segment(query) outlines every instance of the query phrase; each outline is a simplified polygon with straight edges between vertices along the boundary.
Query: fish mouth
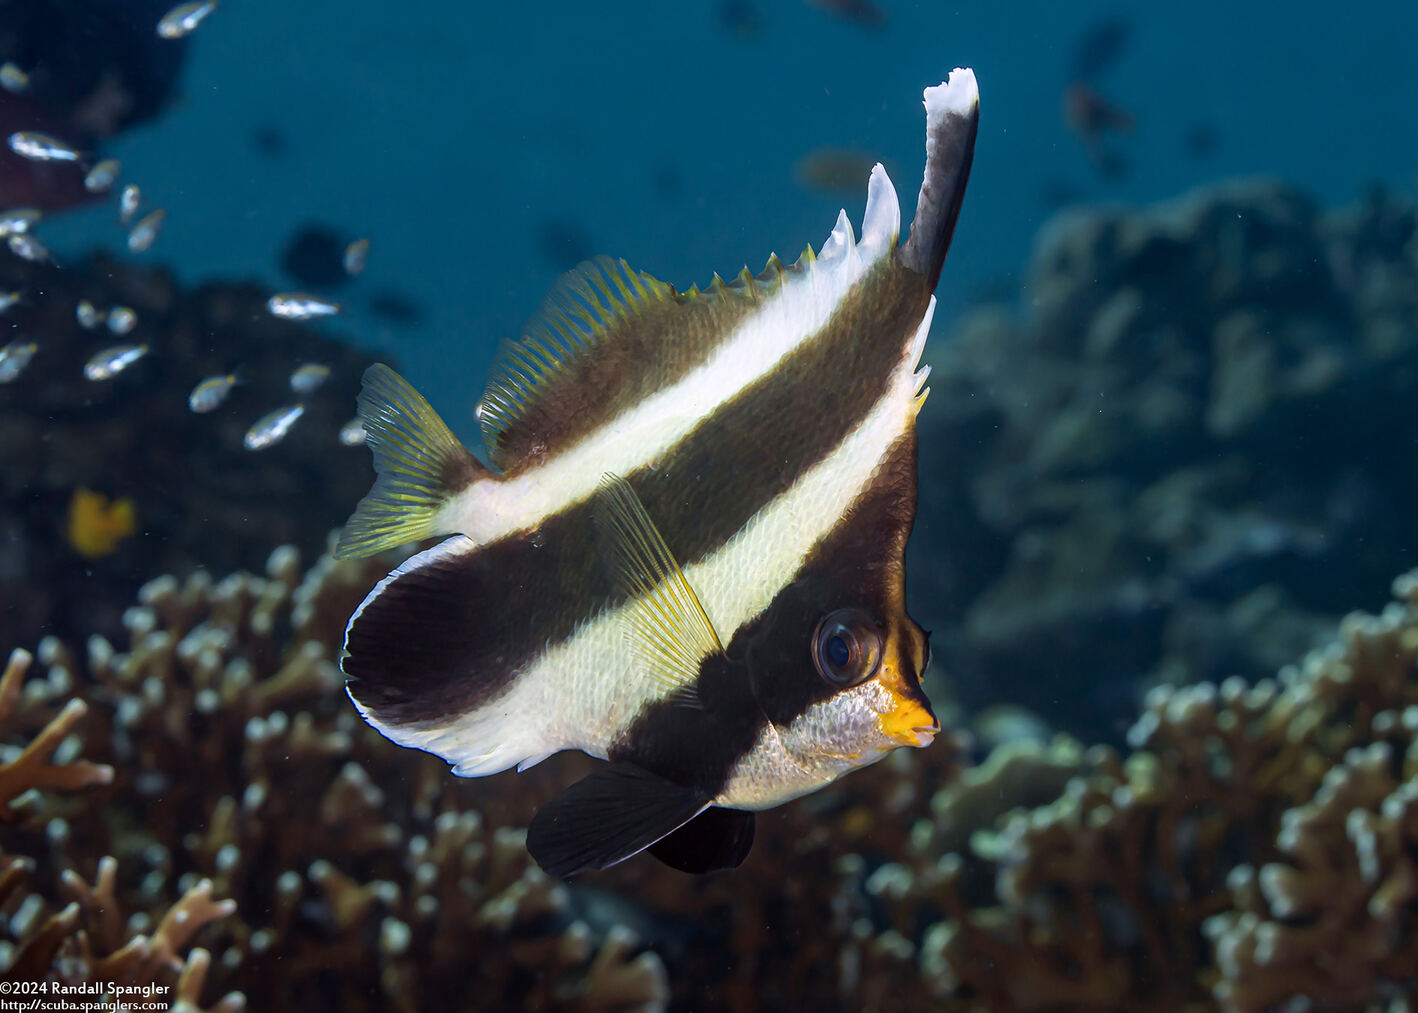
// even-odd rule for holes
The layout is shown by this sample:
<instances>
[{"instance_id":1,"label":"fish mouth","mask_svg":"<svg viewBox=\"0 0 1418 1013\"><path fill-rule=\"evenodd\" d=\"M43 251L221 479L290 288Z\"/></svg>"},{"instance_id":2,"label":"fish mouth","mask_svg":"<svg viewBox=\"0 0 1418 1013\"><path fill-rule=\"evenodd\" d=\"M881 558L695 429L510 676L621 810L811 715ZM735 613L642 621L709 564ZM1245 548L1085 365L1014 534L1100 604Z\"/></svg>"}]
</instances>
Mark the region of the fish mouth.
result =
<instances>
[{"instance_id":1,"label":"fish mouth","mask_svg":"<svg viewBox=\"0 0 1418 1013\"><path fill-rule=\"evenodd\" d=\"M935 722L929 725L918 726L912 729L910 734L916 739L913 745L917 748L921 748L931 745L940 730L939 722Z\"/></svg>"}]
</instances>

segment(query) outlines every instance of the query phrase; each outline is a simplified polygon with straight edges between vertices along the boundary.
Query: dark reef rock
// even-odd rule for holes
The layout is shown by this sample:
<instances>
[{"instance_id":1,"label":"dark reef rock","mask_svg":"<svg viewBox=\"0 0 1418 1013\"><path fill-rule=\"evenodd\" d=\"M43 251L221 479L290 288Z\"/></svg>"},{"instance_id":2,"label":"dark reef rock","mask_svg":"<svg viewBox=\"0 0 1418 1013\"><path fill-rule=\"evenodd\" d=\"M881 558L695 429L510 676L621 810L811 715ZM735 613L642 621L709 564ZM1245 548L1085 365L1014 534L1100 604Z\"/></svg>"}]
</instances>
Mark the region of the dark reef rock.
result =
<instances>
[{"instance_id":1,"label":"dark reef rock","mask_svg":"<svg viewBox=\"0 0 1418 1013\"><path fill-rule=\"evenodd\" d=\"M969 709L1004 700L1047 713L1075 735L1115 740L1141 689L1150 683L1267 676L1351 608L1379 604L1391 573L1418 563L1418 530L1409 520L1418 485L1412 454L1413 407L1418 389L1418 214L1412 203L1375 188L1354 208L1323 214L1302 194L1277 182L1251 181L1216 185L1142 212L1109 207L1060 215L1040 236L1020 310L998 306L972 310L935 349L934 397L921 418L921 517L910 563L915 608L930 629L943 678Z\"/></svg>"},{"instance_id":2,"label":"dark reef rock","mask_svg":"<svg viewBox=\"0 0 1418 1013\"><path fill-rule=\"evenodd\" d=\"M93 633L116 635L122 611L155 567L183 575L203 566L233 569L257 567L275 543L288 542L314 553L373 482L368 450L341 446L337 431L350 418L367 356L306 326L273 318L265 311L266 292L251 284L209 284L187 293L166 272L134 267L103 256L61 267L30 264L8 255L0 257L0 291L21 290L25 299L0 317L1 344L17 339L37 342L35 358L19 379L0 388L0 642L32 645L45 633L78 639ZM67 509L76 488L134 500L138 532L104 558L84 559L66 540ZM327 383L305 399L306 412L286 440L260 453L243 449L243 435L257 417L299 399L288 386L291 370L311 360L331 367ZM90 382L82 374L84 364L98 349L125 342L147 342L152 352L109 382ZM188 395L201 378L240 368L243 381L217 411L197 416L188 409ZM102 327L86 331L76 321L75 306L86 298L102 311L117 303L135 309L139 323L121 338Z\"/></svg>"}]
</instances>

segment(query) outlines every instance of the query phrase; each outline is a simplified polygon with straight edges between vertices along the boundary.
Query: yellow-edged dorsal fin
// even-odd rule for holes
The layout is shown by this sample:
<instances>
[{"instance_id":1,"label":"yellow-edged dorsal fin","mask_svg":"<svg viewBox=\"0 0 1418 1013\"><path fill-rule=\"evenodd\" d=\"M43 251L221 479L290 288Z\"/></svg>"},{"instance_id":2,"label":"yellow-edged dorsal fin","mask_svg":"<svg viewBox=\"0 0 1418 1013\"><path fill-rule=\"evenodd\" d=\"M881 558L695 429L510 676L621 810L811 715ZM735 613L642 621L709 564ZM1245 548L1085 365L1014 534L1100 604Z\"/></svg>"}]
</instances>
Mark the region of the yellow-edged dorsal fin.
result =
<instances>
[{"instance_id":1,"label":"yellow-edged dorsal fin","mask_svg":"<svg viewBox=\"0 0 1418 1013\"><path fill-rule=\"evenodd\" d=\"M489 459L504 472L515 473L572 444L641 399L670 384L704 360L756 306L762 293L774 291L781 285L783 268L774 258L759 279L746 270L730 284L716 277L705 290L693 287L683 292L617 259L599 257L583 263L559 279L520 339L505 343L477 411Z\"/></svg>"},{"instance_id":2,"label":"yellow-edged dorsal fin","mask_svg":"<svg viewBox=\"0 0 1418 1013\"><path fill-rule=\"evenodd\" d=\"M723 646L696 594L632 487L621 477L608 474L603 477L595 503L597 524L603 549L620 588L627 598L627 638L652 675L683 703L698 705L695 686L704 657L723 654Z\"/></svg>"}]
</instances>

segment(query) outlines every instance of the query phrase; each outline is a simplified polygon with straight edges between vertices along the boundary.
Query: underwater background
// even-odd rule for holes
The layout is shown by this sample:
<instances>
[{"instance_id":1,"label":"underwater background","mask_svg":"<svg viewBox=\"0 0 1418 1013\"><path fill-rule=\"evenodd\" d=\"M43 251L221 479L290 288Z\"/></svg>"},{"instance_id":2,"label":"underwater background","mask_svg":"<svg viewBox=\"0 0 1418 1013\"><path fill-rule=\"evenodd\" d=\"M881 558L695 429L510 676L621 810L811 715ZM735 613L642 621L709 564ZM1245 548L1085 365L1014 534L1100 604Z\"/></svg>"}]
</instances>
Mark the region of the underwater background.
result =
<instances>
[{"instance_id":1,"label":"underwater background","mask_svg":"<svg viewBox=\"0 0 1418 1013\"><path fill-rule=\"evenodd\" d=\"M194 1009L961 1009L1408 1009L1418 995L1418 596L1414 403L1418 392L1418 147L1413 5L947 5L868 0L502 5L225 2L180 40L157 36L166 1L0 0L0 83L0 129L53 134L122 168L110 191L88 193L80 166L0 150L0 206L45 212L0 252L0 418L0 651L15 649L0 690L0 963L8 981L146 987ZM396 560L332 561L327 540L373 481L367 449L341 441L365 365L390 361L476 447L474 407L501 340L516 336L559 272L607 252L682 288L824 240L840 206L859 223L870 165L882 160L902 194L914 193L923 151L920 92L959 65L975 69L982 97L975 165L927 347L934 393L920 416L920 505L908 561L910 611L933 635L928 691L951 735L761 816L756 850L741 869L696 880L643 861L556 884L526 857L521 827L587 760L560 756L525 774L466 781L365 728L342 693L336 661L346 617ZM287 436L261 451L243 445L254 422L296 398L290 374L304 363L329 368ZM341 303L331 319L276 319L267 297L298 289ZM148 349L107 381L86 379L85 364L124 344ZM213 412L191 410L193 386L236 371L238 380ZM341 262L355 239L369 238L368 267L353 276ZM167 212L146 250L131 231L157 208ZM139 211L118 225L119 190L141 187Z\"/></svg>"}]
</instances>

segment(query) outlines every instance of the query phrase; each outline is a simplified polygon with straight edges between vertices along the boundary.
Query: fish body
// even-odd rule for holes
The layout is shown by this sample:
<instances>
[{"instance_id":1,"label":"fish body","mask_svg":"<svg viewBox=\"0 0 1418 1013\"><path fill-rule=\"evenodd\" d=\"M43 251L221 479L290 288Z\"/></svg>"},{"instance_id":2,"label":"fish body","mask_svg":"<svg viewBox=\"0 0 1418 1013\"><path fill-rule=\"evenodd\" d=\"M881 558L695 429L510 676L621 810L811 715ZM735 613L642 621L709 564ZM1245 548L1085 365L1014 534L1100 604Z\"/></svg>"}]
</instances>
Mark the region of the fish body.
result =
<instances>
[{"instance_id":1,"label":"fish body","mask_svg":"<svg viewBox=\"0 0 1418 1013\"><path fill-rule=\"evenodd\" d=\"M22 293L16 289L11 291L0 291L0 313L6 312L12 307L20 302L22 298Z\"/></svg>"},{"instance_id":2,"label":"fish body","mask_svg":"<svg viewBox=\"0 0 1418 1013\"><path fill-rule=\"evenodd\" d=\"M119 200L120 224L127 224L137 212L141 203L141 189L135 184L130 183L121 188Z\"/></svg>"},{"instance_id":3,"label":"fish body","mask_svg":"<svg viewBox=\"0 0 1418 1013\"><path fill-rule=\"evenodd\" d=\"M166 216L166 211L162 209L156 209L143 217L133 226L127 238L127 246L131 252L143 252L149 249L155 240Z\"/></svg>"},{"instance_id":4,"label":"fish body","mask_svg":"<svg viewBox=\"0 0 1418 1013\"><path fill-rule=\"evenodd\" d=\"M137 313L131 308L123 305L116 305L109 310L106 317L107 326L110 332L118 336L126 335L135 327L138 321Z\"/></svg>"},{"instance_id":5,"label":"fish body","mask_svg":"<svg viewBox=\"0 0 1418 1013\"><path fill-rule=\"evenodd\" d=\"M267 304L268 311L273 315L284 319L301 320L338 314L340 310L339 304L314 295L303 293L294 292L277 294L270 297Z\"/></svg>"},{"instance_id":6,"label":"fish body","mask_svg":"<svg viewBox=\"0 0 1418 1013\"><path fill-rule=\"evenodd\" d=\"M274 445L285 438L304 412L304 406L299 404L279 408L258 419L244 435L244 446L251 451L262 450Z\"/></svg>"},{"instance_id":7,"label":"fish body","mask_svg":"<svg viewBox=\"0 0 1418 1013\"><path fill-rule=\"evenodd\" d=\"M191 392L188 401L190 410L195 413L204 414L215 410L224 402L235 385L240 382L237 373L211 376L198 383Z\"/></svg>"},{"instance_id":8,"label":"fish body","mask_svg":"<svg viewBox=\"0 0 1418 1013\"><path fill-rule=\"evenodd\" d=\"M85 189L92 193L102 193L107 191L112 187L118 176L121 166L117 159L108 158L102 160L93 166L86 174L84 178Z\"/></svg>"},{"instance_id":9,"label":"fish body","mask_svg":"<svg viewBox=\"0 0 1418 1013\"><path fill-rule=\"evenodd\" d=\"M80 326L87 330L93 330L103 322L105 314L96 308L90 300L82 299L75 306L75 317Z\"/></svg>"},{"instance_id":10,"label":"fish body","mask_svg":"<svg viewBox=\"0 0 1418 1013\"><path fill-rule=\"evenodd\" d=\"M927 168L909 241L901 245L898 197L881 165L871 171L860 241L844 212L821 249L787 268L774 257L763 273L682 293L620 261L598 258L563 278L521 340L510 345L477 410L494 473L464 449L415 390L385 366L369 368L358 405L379 478L343 532L337 554L364 555L441 533L453 536L405 561L371 592L348 623L343 664L349 694L364 718L391 741L436 753L466 777L531 766L560 749L578 749L609 762L541 809L529 828L528 847L554 876L606 867L646 849L673 867L699 873L740 864L752 843L755 812L805 795L901 746L927 746L940 728L919 683L929 659L925 634L904 609L904 550L915 507L915 418L927 394L920 358L934 309L934 290L955 225L973 154L979 104L973 73L957 69L946 84L927 90Z\"/></svg>"},{"instance_id":11,"label":"fish body","mask_svg":"<svg viewBox=\"0 0 1418 1013\"><path fill-rule=\"evenodd\" d=\"M179 39L190 33L218 7L216 0L197 0L197 2L188 2L177 5L164 14L157 24L156 31L158 36L165 39Z\"/></svg>"},{"instance_id":12,"label":"fish body","mask_svg":"<svg viewBox=\"0 0 1418 1013\"><path fill-rule=\"evenodd\" d=\"M338 436L339 441L342 445L354 447L364 445L366 441L366 435L361 418L356 417L343 425L340 430Z\"/></svg>"},{"instance_id":13,"label":"fish body","mask_svg":"<svg viewBox=\"0 0 1418 1013\"><path fill-rule=\"evenodd\" d=\"M33 262L41 262L50 259L50 250L30 232L13 232L6 239L7 245L11 252L22 259Z\"/></svg>"},{"instance_id":14,"label":"fish body","mask_svg":"<svg viewBox=\"0 0 1418 1013\"><path fill-rule=\"evenodd\" d=\"M0 87L13 94L22 94L29 89L30 81L29 74L13 62L7 61L0 68Z\"/></svg>"},{"instance_id":15,"label":"fish body","mask_svg":"<svg viewBox=\"0 0 1418 1013\"><path fill-rule=\"evenodd\" d=\"M346 273L351 276L360 275L366 266L370 243L369 238L360 238L350 242L346 247L342 257L342 265Z\"/></svg>"},{"instance_id":16,"label":"fish body","mask_svg":"<svg viewBox=\"0 0 1418 1013\"><path fill-rule=\"evenodd\" d=\"M14 234L26 232L41 219L42 213L39 209L26 207L8 209L0 213L0 236L9 236Z\"/></svg>"},{"instance_id":17,"label":"fish body","mask_svg":"<svg viewBox=\"0 0 1418 1013\"><path fill-rule=\"evenodd\" d=\"M34 161L78 161L81 155L75 148L63 141L50 135L36 131L18 131L9 135L8 144L12 151L24 158Z\"/></svg>"},{"instance_id":18,"label":"fish body","mask_svg":"<svg viewBox=\"0 0 1418 1013\"><path fill-rule=\"evenodd\" d=\"M0 348L0 383L11 383L19 377L30 363L37 351L37 344L33 342L13 341Z\"/></svg>"},{"instance_id":19,"label":"fish body","mask_svg":"<svg viewBox=\"0 0 1418 1013\"><path fill-rule=\"evenodd\" d=\"M145 344L124 344L107 348L95 354L84 366L84 376L91 381L104 381L112 378L145 356L149 350L149 346Z\"/></svg>"},{"instance_id":20,"label":"fish body","mask_svg":"<svg viewBox=\"0 0 1418 1013\"><path fill-rule=\"evenodd\" d=\"M330 373L330 367L320 363L305 363L293 371L289 379L289 385L296 394L307 395L320 388L328 378Z\"/></svg>"}]
</instances>

